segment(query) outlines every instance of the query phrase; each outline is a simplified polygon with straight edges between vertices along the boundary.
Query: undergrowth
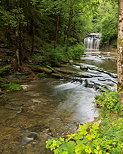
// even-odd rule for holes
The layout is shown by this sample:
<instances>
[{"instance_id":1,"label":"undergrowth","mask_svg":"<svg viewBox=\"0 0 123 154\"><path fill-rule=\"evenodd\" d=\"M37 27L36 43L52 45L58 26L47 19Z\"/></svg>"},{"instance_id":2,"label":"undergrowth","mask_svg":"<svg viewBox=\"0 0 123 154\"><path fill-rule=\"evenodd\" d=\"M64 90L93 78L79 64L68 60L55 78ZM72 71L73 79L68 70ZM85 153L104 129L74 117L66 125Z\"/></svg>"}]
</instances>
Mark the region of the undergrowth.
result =
<instances>
[{"instance_id":1,"label":"undergrowth","mask_svg":"<svg viewBox=\"0 0 123 154\"><path fill-rule=\"evenodd\" d=\"M17 83L5 83L7 84L3 84L3 86L2 86L4 90L9 91L14 91L21 90L22 89L21 85L20 85Z\"/></svg>"},{"instance_id":2,"label":"undergrowth","mask_svg":"<svg viewBox=\"0 0 123 154\"><path fill-rule=\"evenodd\" d=\"M96 98L96 102L100 107L100 116L99 119L102 119L96 122L88 123L79 126L79 128L76 133L69 135L68 135L64 138L53 138L46 141L46 148L48 148L54 152L54 154L123 154L123 128L122 105L120 104L120 100L117 92L116 91L112 91L106 90L106 91Z\"/></svg>"},{"instance_id":3,"label":"undergrowth","mask_svg":"<svg viewBox=\"0 0 123 154\"><path fill-rule=\"evenodd\" d=\"M41 78L47 77L47 73L46 75L43 71L42 73L38 73L38 77Z\"/></svg>"},{"instance_id":4,"label":"undergrowth","mask_svg":"<svg viewBox=\"0 0 123 154\"><path fill-rule=\"evenodd\" d=\"M71 59L79 59L83 53L84 49L84 45L82 44L78 44L68 47L69 46L59 45L57 44L55 48L53 44L45 44L44 48L45 52L44 51L44 56L49 63L53 65L58 65L62 63L62 62L66 62Z\"/></svg>"},{"instance_id":5,"label":"undergrowth","mask_svg":"<svg viewBox=\"0 0 123 154\"><path fill-rule=\"evenodd\" d=\"M8 91L12 91L21 90L22 89L21 85L18 84L20 83L18 83L14 81L14 82L9 81L5 78L5 74L6 76L10 71L12 69L11 65L7 65L1 68L0 69L0 88L3 90Z\"/></svg>"},{"instance_id":6,"label":"undergrowth","mask_svg":"<svg viewBox=\"0 0 123 154\"><path fill-rule=\"evenodd\" d=\"M96 105L97 103L98 107L100 107L102 111L109 111L115 113L119 113L122 117L123 113L123 104L120 104L120 99L118 95L118 92L116 91L105 90L105 92L102 92L100 96L97 96L96 101Z\"/></svg>"}]
</instances>

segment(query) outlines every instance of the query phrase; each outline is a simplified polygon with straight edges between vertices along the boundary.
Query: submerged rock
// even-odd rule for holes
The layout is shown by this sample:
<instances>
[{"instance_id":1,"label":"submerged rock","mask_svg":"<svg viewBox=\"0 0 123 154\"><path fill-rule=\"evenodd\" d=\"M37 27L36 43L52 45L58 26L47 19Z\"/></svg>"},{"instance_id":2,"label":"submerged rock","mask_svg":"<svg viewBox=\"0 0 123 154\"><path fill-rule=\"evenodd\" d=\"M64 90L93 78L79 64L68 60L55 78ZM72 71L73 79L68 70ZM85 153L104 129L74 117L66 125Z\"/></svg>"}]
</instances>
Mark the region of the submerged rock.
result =
<instances>
[{"instance_id":1,"label":"submerged rock","mask_svg":"<svg viewBox=\"0 0 123 154\"><path fill-rule=\"evenodd\" d=\"M29 133L28 138L33 138L34 140L38 139L38 133L34 132L30 132L30 135Z\"/></svg>"},{"instance_id":2,"label":"submerged rock","mask_svg":"<svg viewBox=\"0 0 123 154\"><path fill-rule=\"evenodd\" d=\"M27 136L22 139L21 143L24 145L36 140L38 140L39 136L38 138L38 133L34 132L30 132Z\"/></svg>"},{"instance_id":3,"label":"submerged rock","mask_svg":"<svg viewBox=\"0 0 123 154\"><path fill-rule=\"evenodd\" d=\"M33 141L35 139L32 138L26 137L22 139L22 145L28 144L29 143Z\"/></svg>"},{"instance_id":4,"label":"submerged rock","mask_svg":"<svg viewBox=\"0 0 123 154\"><path fill-rule=\"evenodd\" d=\"M80 69L83 70L88 70L88 67L82 66L80 66Z\"/></svg>"}]
</instances>

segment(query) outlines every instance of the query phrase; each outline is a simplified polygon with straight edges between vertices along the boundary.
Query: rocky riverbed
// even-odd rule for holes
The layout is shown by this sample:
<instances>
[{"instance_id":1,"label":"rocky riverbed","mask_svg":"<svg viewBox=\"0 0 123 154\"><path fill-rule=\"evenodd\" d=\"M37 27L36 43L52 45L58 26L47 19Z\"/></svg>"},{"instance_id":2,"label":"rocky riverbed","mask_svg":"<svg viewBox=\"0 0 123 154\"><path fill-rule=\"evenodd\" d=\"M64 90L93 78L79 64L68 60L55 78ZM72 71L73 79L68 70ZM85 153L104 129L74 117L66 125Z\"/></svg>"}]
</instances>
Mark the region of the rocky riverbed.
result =
<instances>
[{"instance_id":1,"label":"rocky riverbed","mask_svg":"<svg viewBox=\"0 0 123 154\"><path fill-rule=\"evenodd\" d=\"M7 154L49 154L52 153L45 148L45 142L48 138L64 136L71 133L75 131L79 123L85 123L89 121L93 121L98 115L97 107L93 103L95 96L101 91L103 87L112 89L116 88L117 79L116 70L116 58L108 54L92 53L87 53L78 61L70 61L70 63L60 66L62 67L55 68L55 72L52 73L52 77L40 80L35 80L27 84L22 84L23 90L14 92L10 92L5 94L0 95L0 153Z\"/></svg>"}]
</instances>

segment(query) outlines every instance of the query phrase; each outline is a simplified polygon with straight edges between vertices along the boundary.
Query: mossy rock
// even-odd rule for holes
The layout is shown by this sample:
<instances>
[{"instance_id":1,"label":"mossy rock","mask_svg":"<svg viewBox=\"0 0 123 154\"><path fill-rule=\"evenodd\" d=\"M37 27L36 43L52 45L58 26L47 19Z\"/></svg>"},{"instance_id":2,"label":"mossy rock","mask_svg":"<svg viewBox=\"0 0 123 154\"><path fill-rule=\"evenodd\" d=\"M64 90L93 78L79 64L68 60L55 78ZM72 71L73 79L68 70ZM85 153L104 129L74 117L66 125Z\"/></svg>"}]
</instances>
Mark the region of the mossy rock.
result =
<instances>
[{"instance_id":1,"label":"mossy rock","mask_svg":"<svg viewBox=\"0 0 123 154\"><path fill-rule=\"evenodd\" d=\"M33 71L38 72L46 72L44 73L49 74L53 72L54 71L46 67L40 66L33 66L32 69Z\"/></svg>"}]
</instances>

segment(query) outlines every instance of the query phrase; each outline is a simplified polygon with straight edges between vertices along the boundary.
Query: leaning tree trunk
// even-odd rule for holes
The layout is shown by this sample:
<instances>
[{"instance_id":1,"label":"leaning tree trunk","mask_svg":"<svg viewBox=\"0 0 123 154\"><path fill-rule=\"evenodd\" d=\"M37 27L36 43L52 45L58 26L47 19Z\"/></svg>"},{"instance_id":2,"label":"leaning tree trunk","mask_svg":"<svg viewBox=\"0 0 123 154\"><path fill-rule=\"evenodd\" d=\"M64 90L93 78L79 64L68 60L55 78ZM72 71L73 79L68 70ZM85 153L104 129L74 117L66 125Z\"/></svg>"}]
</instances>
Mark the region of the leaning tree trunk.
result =
<instances>
[{"instance_id":1,"label":"leaning tree trunk","mask_svg":"<svg viewBox=\"0 0 123 154\"><path fill-rule=\"evenodd\" d=\"M16 56L17 66L17 70L20 71L22 70L22 25L21 21L18 21L18 24L16 32L16 38L17 42L16 49ZM19 3L18 7L19 6L21 9L22 7L22 0L20 0Z\"/></svg>"},{"instance_id":2,"label":"leaning tree trunk","mask_svg":"<svg viewBox=\"0 0 123 154\"><path fill-rule=\"evenodd\" d=\"M118 38L117 42L118 52L117 63L118 79L118 84L119 88L121 88L120 96L121 100L121 103L123 103L123 0L118 0L118 4L119 8L118 11L119 16L118 21Z\"/></svg>"}]
</instances>

